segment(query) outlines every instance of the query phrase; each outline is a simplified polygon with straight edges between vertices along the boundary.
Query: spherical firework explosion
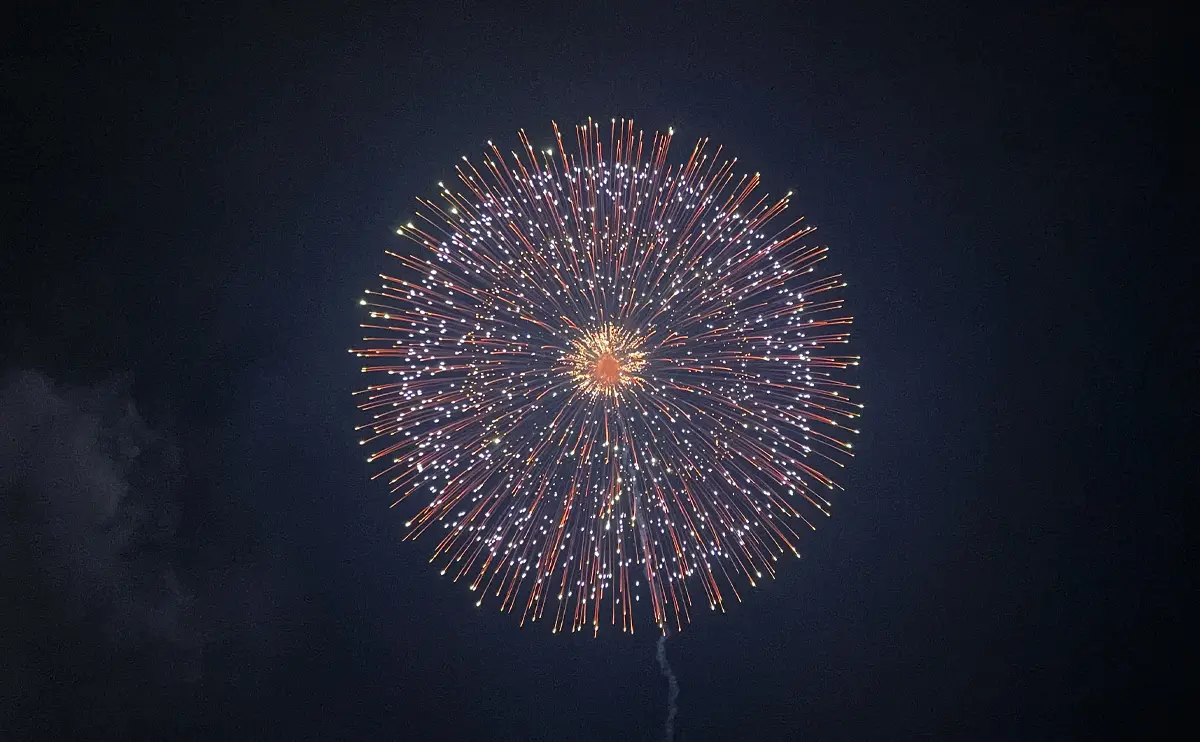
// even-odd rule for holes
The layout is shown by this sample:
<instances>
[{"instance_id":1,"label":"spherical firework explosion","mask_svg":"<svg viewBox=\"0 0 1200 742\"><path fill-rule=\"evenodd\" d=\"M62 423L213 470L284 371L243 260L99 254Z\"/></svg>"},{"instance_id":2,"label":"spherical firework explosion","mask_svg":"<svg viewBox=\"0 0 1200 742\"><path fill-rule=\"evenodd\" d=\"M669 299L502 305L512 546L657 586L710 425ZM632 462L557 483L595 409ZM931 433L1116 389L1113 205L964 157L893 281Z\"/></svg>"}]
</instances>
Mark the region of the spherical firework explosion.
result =
<instances>
[{"instance_id":1,"label":"spherical firework explosion","mask_svg":"<svg viewBox=\"0 0 1200 742\"><path fill-rule=\"evenodd\" d=\"M814 514L829 514L828 492L837 486L821 469L843 465L861 406L850 401L840 372L858 361L829 349L848 343L851 318L842 314L841 277L814 275L827 249L802 244L812 229L782 217L789 200L758 195L759 175L735 175L735 161L704 153L707 140L699 141L683 166L667 163L672 131L646 141L631 121L576 126L576 150L569 153L555 125L555 147L538 152L521 132L521 152L505 155L491 142L478 167L463 157L457 190L440 184L439 200L423 200L415 221L396 230L418 249L392 254L404 268L362 299L370 314L364 347L352 350L380 380L360 393L371 457L400 499L418 496L424 506L407 522L409 538L433 529L441 536L431 560L481 597L528 620L549 620L555 631L612 623L632 632L639 604L648 604L656 626L683 625L700 600L714 610L775 571L779 554L797 554L798 528L811 528Z\"/></svg>"}]
</instances>

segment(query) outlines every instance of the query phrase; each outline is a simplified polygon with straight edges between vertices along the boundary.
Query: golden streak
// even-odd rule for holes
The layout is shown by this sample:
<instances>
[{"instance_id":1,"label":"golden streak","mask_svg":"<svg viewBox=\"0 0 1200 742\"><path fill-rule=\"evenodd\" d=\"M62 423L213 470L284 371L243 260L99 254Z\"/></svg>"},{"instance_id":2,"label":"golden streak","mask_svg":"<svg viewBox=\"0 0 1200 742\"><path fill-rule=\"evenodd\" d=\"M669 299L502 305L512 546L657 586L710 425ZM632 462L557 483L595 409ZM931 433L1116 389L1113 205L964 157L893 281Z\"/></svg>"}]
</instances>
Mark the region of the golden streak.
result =
<instances>
[{"instance_id":1,"label":"golden streak","mask_svg":"<svg viewBox=\"0 0 1200 742\"><path fill-rule=\"evenodd\" d=\"M616 400L622 391L641 386L645 381L639 374L647 367L646 354L642 348L645 338L611 324L607 324L586 332L571 342L571 351L561 356L558 370L570 376L582 390L593 396L604 395Z\"/></svg>"}]
</instances>

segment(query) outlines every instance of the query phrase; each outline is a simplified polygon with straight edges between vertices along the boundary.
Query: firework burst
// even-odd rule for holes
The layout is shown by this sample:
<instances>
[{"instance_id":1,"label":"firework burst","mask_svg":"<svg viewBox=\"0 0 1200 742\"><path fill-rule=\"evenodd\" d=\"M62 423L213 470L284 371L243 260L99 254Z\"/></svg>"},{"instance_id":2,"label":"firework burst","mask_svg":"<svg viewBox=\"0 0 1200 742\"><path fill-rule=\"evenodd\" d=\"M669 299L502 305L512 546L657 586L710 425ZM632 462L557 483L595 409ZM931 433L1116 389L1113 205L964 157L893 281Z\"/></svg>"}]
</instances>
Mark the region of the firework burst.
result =
<instances>
[{"instance_id":1,"label":"firework burst","mask_svg":"<svg viewBox=\"0 0 1200 742\"><path fill-rule=\"evenodd\" d=\"M612 623L632 632L639 606L648 605L656 627L683 626L697 605L723 610L729 597L775 573L780 554L798 555L799 531L830 510L826 495L837 486L822 470L843 465L862 405L851 402L842 372L858 359L830 350L848 343L850 320L834 293L845 284L838 275L816 275L827 249L803 244L812 229L782 218L789 200L758 195L759 175L735 175L736 162L698 142L683 165L667 162L673 131L646 139L631 121L613 121L610 128L591 122L577 127L571 152L555 124L555 146L538 152L521 131L521 151L504 154L491 142L478 167L464 156L456 189L440 183L438 200L422 200L415 221L397 229L417 250L391 254L403 267L362 299L370 318L363 347L352 350L380 380L360 393L365 445L398 499L417 498L423 505L407 523L406 539L432 530L440 536L431 561L502 610L520 612L522 622L548 620L555 631Z\"/></svg>"}]
</instances>

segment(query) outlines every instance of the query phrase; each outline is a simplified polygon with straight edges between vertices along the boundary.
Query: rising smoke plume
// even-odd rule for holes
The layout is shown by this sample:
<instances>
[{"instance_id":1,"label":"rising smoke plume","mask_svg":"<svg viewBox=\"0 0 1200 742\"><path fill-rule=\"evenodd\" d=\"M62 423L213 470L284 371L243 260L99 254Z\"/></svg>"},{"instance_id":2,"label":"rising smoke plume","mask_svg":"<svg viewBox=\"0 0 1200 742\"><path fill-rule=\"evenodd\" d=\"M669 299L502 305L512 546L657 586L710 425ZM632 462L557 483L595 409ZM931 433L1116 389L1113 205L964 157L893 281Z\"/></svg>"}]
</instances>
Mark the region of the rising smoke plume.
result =
<instances>
[{"instance_id":1,"label":"rising smoke plume","mask_svg":"<svg viewBox=\"0 0 1200 742\"><path fill-rule=\"evenodd\" d=\"M665 633L658 638L656 655L661 674L667 679L669 687L667 706L668 710L664 730L666 742L673 742L674 736L675 718L677 714L677 701L679 690L677 679L667 659L665 646L667 638Z\"/></svg>"}]
</instances>

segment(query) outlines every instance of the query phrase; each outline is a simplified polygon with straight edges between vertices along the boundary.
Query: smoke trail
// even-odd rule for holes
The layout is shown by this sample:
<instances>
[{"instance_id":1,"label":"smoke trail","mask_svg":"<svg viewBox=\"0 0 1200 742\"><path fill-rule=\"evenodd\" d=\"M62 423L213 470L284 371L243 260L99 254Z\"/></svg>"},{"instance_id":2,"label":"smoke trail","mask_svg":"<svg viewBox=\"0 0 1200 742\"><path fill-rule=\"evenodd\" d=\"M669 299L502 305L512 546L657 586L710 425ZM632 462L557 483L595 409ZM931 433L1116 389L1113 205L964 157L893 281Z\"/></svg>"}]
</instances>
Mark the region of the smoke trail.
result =
<instances>
[{"instance_id":1,"label":"smoke trail","mask_svg":"<svg viewBox=\"0 0 1200 742\"><path fill-rule=\"evenodd\" d=\"M679 690L677 679L667 659L665 645L668 635L664 633L658 638L656 655L661 674L668 680L669 687L668 700L668 712L665 724L665 742L672 742L674 738L674 728L677 711L677 701Z\"/></svg>"}]
</instances>

